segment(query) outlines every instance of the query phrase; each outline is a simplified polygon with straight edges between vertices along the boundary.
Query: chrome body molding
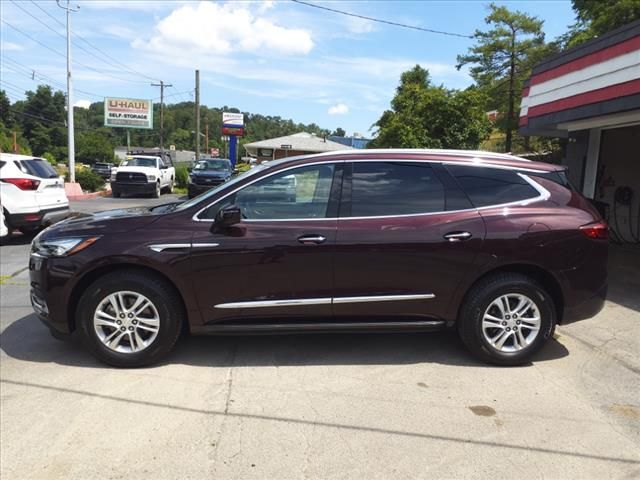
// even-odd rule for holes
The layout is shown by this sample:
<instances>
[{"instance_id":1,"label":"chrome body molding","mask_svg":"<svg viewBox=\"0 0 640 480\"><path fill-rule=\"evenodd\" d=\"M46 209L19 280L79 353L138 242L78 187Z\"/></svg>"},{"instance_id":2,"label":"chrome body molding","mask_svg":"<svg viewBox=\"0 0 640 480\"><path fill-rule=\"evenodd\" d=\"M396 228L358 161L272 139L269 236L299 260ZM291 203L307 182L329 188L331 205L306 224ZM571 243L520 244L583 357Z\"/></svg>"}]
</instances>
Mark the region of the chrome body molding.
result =
<instances>
[{"instance_id":1,"label":"chrome body molding","mask_svg":"<svg viewBox=\"0 0 640 480\"><path fill-rule=\"evenodd\" d=\"M321 298L299 299L272 300L258 301L233 302L214 305L214 308L220 309L243 308L261 308L291 306L298 306L354 303L374 302L395 301L420 300L436 298L434 294L429 293L427 294L393 295L363 296L347 297L327 297Z\"/></svg>"},{"instance_id":2,"label":"chrome body molding","mask_svg":"<svg viewBox=\"0 0 640 480\"><path fill-rule=\"evenodd\" d=\"M149 247L152 251L157 252L163 252L164 250L190 248L192 244L188 243L176 243L174 244L157 244L149 245Z\"/></svg>"},{"instance_id":3,"label":"chrome body molding","mask_svg":"<svg viewBox=\"0 0 640 480\"><path fill-rule=\"evenodd\" d=\"M254 301L224 303L215 305L215 308L220 309L243 308L260 308L271 307L292 306L313 305L332 304L332 297L327 297L325 298L300 299L278 300Z\"/></svg>"},{"instance_id":4,"label":"chrome body molding","mask_svg":"<svg viewBox=\"0 0 640 480\"><path fill-rule=\"evenodd\" d=\"M156 252L162 252L166 250L178 249L203 248L212 248L217 247L221 244L217 243L193 243L195 244L187 243L177 243L173 244L157 244L149 245L150 249Z\"/></svg>"},{"instance_id":5,"label":"chrome body molding","mask_svg":"<svg viewBox=\"0 0 640 480\"><path fill-rule=\"evenodd\" d=\"M433 299L436 295L429 293L427 294L394 295L365 296L345 297L334 297L332 303L337 304L372 302L399 301Z\"/></svg>"},{"instance_id":6,"label":"chrome body molding","mask_svg":"<svg viewBox=\"0 0 640 480\"><path fill-rule=\"evenodd\" d=\"M193 248L214 248L220 246L220 244L218 243L195 243L191 244L192 249Z\"/></svg>"}]
</instances>

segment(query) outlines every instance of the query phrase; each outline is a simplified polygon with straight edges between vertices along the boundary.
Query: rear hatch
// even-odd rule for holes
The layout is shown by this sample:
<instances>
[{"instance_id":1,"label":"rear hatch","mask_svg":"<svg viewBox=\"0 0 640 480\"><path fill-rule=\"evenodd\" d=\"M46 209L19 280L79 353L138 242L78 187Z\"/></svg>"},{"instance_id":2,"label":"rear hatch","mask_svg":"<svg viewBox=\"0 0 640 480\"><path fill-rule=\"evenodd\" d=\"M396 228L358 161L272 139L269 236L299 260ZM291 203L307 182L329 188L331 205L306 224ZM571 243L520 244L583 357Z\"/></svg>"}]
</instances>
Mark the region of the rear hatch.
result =
<instances>
[{"instance_id":1,"label":"rear hatch","mask_svg":"<svg viewBox=\"0 0 640 480\"><path fill-rule=\"evenodd\" d=\"M20 170L29 175L36 178L40 182L37 189L34 194L36 203L41 210L63 207L68 206L68 200L65 193L64 184L63 180L46 160L35 158L31 159L21 160L16 161Z\"/></svg>"}]
</instances>

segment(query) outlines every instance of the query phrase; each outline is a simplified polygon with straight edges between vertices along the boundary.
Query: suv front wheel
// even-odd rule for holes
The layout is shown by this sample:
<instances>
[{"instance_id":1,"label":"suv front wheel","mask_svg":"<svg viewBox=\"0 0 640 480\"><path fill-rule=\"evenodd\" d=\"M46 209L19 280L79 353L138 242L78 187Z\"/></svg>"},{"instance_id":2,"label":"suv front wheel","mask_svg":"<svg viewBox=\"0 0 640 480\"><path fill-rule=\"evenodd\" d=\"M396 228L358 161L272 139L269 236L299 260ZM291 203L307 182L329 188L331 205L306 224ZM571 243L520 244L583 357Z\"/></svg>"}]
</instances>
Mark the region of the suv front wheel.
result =
<instances>
[{"instance_id":1,"label":"suv front wheel","mask_svg":"<svg viewBox=\"0 0 640 480\"><path fill-rule=\"evenodd\" d=\"M458 321L458 328L461 338L470 351L483 360L495 364L508 366L526 363L535 352L539 350L554 331L556 322L555 310L552 298L539 283L527 276L515 273L504 273L491 276L483 280L472 288L463 304Z\"/></svg>"},{"instance_id":2,"label":"suv front wheel","mask_svg":"<svg viewBox=\"0 0 640 480\"><path fill-rule=\"evenodd\" d=\"M118 271L101 277L89 286L82 296L78 305L76 317L83 342L92 353L101 360L116 367L138 367L156 362L170 352L179 337L184 319L184 315L181 301L174 289L163 279L136 271Z\"/></svg>"}]
</instances>

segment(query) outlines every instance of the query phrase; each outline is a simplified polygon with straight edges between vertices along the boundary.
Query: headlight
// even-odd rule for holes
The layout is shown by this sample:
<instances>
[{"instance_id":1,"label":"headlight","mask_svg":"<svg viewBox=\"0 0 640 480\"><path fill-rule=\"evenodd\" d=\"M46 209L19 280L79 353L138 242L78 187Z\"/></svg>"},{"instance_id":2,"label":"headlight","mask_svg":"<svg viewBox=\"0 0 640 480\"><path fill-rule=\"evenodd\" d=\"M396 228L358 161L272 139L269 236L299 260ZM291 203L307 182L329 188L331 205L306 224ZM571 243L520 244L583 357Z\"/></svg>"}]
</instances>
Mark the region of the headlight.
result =
<instances>
[{"instance_id":1,"label":"headlight","mask_svg":"<svg viewBox=\"0 0 640 480\"><path fill-rule=\"evenodd\" d=\"M116 179L116 174L114 171L112 174L111 172L110 179L111 181L115 181Z\"/></svg>"},{"instance_id":2,"label":"headlight","mask_svg":"<svg viewBox=\"0 0 640 480\"><path fill-rule=\"evenodd\" d=\"M147 175L147 178L149 182L152 182L156 180L156 176L152 175Z\"/></svg>"},{"instance_id":3,"label":"headlight","mask_svg":"<svg viewBox=\"0 0 640 480\"><path fill-rule=\"evenodd\" d=\"M88 247L100 238L96 236L92 237L64 237L45 240L41 240L39 235L33 241L31 247L31 253L45 257L60 257L72 255Z\"/></svg>"}]
</instances>

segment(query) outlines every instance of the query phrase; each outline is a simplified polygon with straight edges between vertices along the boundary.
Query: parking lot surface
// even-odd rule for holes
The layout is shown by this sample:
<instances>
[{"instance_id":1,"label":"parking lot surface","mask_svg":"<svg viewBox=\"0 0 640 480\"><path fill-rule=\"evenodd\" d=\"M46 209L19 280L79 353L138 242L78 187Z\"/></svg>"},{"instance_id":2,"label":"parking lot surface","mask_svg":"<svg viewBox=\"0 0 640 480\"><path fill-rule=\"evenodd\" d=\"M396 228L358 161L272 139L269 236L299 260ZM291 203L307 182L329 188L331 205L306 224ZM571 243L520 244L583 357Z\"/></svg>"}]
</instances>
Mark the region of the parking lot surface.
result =
<instances>
[{"instance_id":1,"label":"parking lot surface","mask_svg":"<svg viewBox=\"0 0 640 480\"><path fill-rule=\"evenodd\" d=\"M453 332L411 334L202 337L184 337L166 361L149 369L119 370L98 363L74 341L56 341L32 313L28 296L28 239L18 236L0 247L1 268L0 347L0 475L1 479L176 478L492 478L640 478L640 248L618 247L611 249L611 289L606 308L595 318L557 329L556 337L526 367L502 368L483 365L470 356ZM172 201L176 196L163 195L160 200L103 198L73 203L72 208L80 212Z\"/></svg>"}]
</instances>

